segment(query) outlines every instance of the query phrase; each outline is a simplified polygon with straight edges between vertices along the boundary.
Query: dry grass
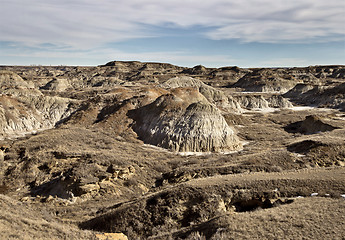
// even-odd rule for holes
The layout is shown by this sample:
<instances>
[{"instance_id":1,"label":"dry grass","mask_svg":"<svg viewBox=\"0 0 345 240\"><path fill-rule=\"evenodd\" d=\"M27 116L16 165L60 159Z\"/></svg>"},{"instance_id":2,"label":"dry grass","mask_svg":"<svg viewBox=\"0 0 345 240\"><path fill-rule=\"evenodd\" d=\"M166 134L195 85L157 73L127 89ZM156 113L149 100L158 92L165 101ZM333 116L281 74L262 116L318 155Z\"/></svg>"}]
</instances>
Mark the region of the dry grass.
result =
<instances>
[{"instance_id":1,"label":"dry grass","mask_svg":"<svg viewBox=\"0 0 345 240\"><path fill-rule=\"evenodd\" d=\"M43 211L41 212L36 209L31 208L28 204L22 203L0 194L0 239L48 239L95 239L95 235L90 231L84 231L80 230L75 226L69 224L65 224L59 221L47 212Z\"/></svg>"}]
</instances>

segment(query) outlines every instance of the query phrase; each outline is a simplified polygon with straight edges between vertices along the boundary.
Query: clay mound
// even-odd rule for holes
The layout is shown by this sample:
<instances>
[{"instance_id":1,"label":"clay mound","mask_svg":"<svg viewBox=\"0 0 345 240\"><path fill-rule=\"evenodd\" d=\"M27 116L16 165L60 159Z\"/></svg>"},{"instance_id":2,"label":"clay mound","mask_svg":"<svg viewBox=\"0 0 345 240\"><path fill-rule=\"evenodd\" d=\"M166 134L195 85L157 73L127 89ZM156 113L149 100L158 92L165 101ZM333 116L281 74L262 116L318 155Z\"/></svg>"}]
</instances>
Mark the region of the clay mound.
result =
<instances>
[{"instance_id":1,"label":"clay mound","mask_svg":"<svg viewBox=\"0 0 345 240\"><path fill-rule=\"evenodd\" d=\"M242 107L248 109L261 109L268 108L269 106L268 102L260 95L244 95L242 96L236 96L235 99L241 106Z\"/></svg>"},{"instance_id":2,"label":"clay mound","mask_svg":"<svg viewBox=\"0 0 345 240\"><path fill-rule=\"evenodd\" d=\"M331 131L335 129L337 129L336 128L326 123L324 123L320 117L312 115L308 116L307 116L305 120L301 123L300 131L307 134L311 134L320 132Z\"/></svg>"},{"instance_id":3,"label":"clay mound","mask_svg":"<svg viewBox=\"0 0 345 240\"><path fill-rule=\"evenodd\" d=\"M294 98L298 97L307 92L313 89L314 87L313 85L307 84L297 84L294 88L290 90L286 93L285 92L284 97L290 98Z\"/></svg>"},{"instance_id":4,"label":"clay mound","mask_svg":"<svg viewBox=\"0 0 345 240\"><path fill-rule=\"evenodd\" d=\"M71 87L71 86L67 80L68 79L62 79L58 78L60 79L54 79L46 84L42 89L49 90L57 91L59 92L64 91L69 88Z\"/></svg>"},{"instance_id":5,"label":"clay mound","mask_svg":"<svg viewBox=\"0 0 345 240\"><path fill-rule=\"evenodd\" d=\"M192 68L187 69L182 72L182 73L194 75L200 75L207 74L208 72L207 68L201 65L197 65Z\"/></svg>"},{"instance_id":6,"label":"clay mound","mask_svg":"<svg viewBox=\"0 0 345 240\"><path fill-rule=\"evenodd\" d=\"M284 93L288 91L294 87L296 83L295 78L288 74L284 71L280 69L275 70L261 69L256 69L252 72L247 74L236 82L232 87L238 87L244 89L245 91L256 92L279 92Z\"/></svg>"},{"instance_id":7,"label":"clay mound","mask_svg":"<svg viewBox=\"0 0 345 240\"><path fill-rule=\"evenodd\" d=\"M302 141L295 143L292 144L287 147L288 151L299 153L307 153L311 150L317 148L321 146L324 146L325 144L319 141L311 140L305 140L303 141Z\"/></svg>"},{"instance_id":8,"label":"clay mound","mask_svg":"<svg viewBox=\"0 0 345 240\"><path fill-rule=\"evenodd\" d=\"M296 87L283 96L292 98L296 102L300 104L322 107L339 109L345 112L345 83L336 83L329 86L311 85L296 85Z\"/></svg>"},{"instance_id":9,"label":"clay mound","mask_svg":"<svg viewBox=\"0 0 345 240\"><path fill-rule=\"evenodd\" d=\"M0 82L2 90L2 95L0 95L0 138L15 137L19 136L39 130L53 127L58 121L70 114L71 110L69 106L72 101L66 98L45 96L37 89L31 87L32 84L26 82L18 75L9 71L0 71Z\"/></svg>"},{"instance_id":10,"label":"clay mound","mask_svg":"<svg viewBox=\"0 0 345 240\"><path fill-rule=\"evenodd\" d=\"M133 127L134 130L142 140L146 143L169 149L176 152L223 152L237 150L241 148L241 144L234 132L228 125L218 109L207 101L197 90L190 88L176 88L171 93L160 97L154 102L137 110L132 111L131 116L136 122Z\"/></svg>"},{"instance_id":11,"label":"clay mound","mask_svg":"<svg viewBox=\"0 0 345 240\"><path fill-rule=\"evenodd\" d=\"M191 87L196 89L211 103L215 104L215 105L223 110L235 111L240 112L241 108L239 104L231 97L232 96L228 97L223 92L212 87L207 85L201 81L190 77L183 76L179 77L172 78L160 85L160 87L168 89L183 87Z\"/></svg>"},{"instance_id":12,"label":"clay mound","mask_svg":"<svg viewBox=\"0 0 345 240\"><path fill-rule=\"evenodd\" d=\"M259 94L260 95L254 94L256 95L250 94L240 94L242 95L235 96L233 97L235 101L239 103L242 108L251 109L258 109L279 108L288 108L293 107L292 103L288 100L280 95L275 95L267 97L268 96L264 97L263 95Z\"/></svg>"},{"instance_id":13,"label":"clay mound","mask_svg":"<svg viewBox=\"0 0 345 240\"><path fill-rule=\"evenodd\" d=\"M1 89L14 88L28 88L31 86L26 82L17 74L10 71L7 71L3 70L1 71L0 72L0 83Z\"/></svg>"},{"instance_id":14,"label":"clay mound","mask_svg":"<svg viewBox=\"0 0 345 240\"><path fill-rule=\"evenodd\" d=\"M307 116L305 120L292 123L285 127L285 130L288 132L294 133L298 132L304 134L313 134L321 132L331 131L338 128L326 123L325 123L323 119L321 117L313 115L309 115L311 116Z\"/></svg>"},{"instance_id":15,"label":"clay mound","mask_svg":"<svg viewBox=\"0 0 345 240\"><path fill-rule=\"evenodd\" d=\"M14 81L15 87L7 88L3 90L3 95L0 95L0 138L3 138L19 136L39 130L53 127L57 122L66 117L74 110L73 102L75 101L65 98L54 96L45 96L37 89L28 88L28 86L25 81L20 78L17 78L18 81Z\"/></svg>"},{"instance_id":16,"label":"clay mound","mask_svg":"<svg viewBox=\"0 0 345 240\"><path fill-rule=\"evenodd\" d=\"M18 97L4 96L0 96L0 138L14 137L40 130L54 127L57 122L66 117L73 111L73 108L70 100L58 97L41 96L24 96Z\"/></svg>"},{"instance_id":17,"label":"clay mound","mask_svg":"<svg viewBox=\"0 0 345 240\"><path fill-rule=\"evenodd\" d=\"M274 95L267 99L270 107L277 108L289 108L293 107L293 104L287 99L280 95Z\"/></svg>"}]
</instances>

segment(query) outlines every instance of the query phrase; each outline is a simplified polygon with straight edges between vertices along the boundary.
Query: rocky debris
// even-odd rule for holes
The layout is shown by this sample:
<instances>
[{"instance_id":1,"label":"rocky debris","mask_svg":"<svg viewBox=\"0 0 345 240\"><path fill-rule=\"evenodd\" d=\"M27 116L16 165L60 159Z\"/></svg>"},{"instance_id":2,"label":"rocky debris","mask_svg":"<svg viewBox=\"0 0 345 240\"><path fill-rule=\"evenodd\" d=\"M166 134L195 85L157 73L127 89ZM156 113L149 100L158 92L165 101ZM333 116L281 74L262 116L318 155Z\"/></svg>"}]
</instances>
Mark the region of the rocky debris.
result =
<instances>
[{"instance_id":1,"label":"rocky debris","mask_svg":"<svg viewBox=\"0 0 345 240\"><path fill-rule=\"evenodd\" d=\"M146 162L141 162L139 168L138 164L142 156L150 153L155 160L166 159L166 155L159 152L156 154L149 151L140 151L140 145L130 144L123 139L117 140L113 136L109 136L98 129L93 131L80 128L75 129L62 127L56 129L44 131L27 139L19 140L4 153L4 161L0 161L0 185L10 186L11 191L18 189L26 189L31 196L40 196L44 202L50 196L54 197L53 202L70 203L83 201L97 196L112 195L120 198L146 193L158 173L153 168L157 165L163 165L150 160L148 167ZM127 152L131 152L130 159Z\"/></svg>"},{"instance_id":2,"label":"rocky debris","mask_svg":"<svg viewBox=\"0 0 345 240\"><path fill-rule=\"evenodd\" d=\"M79 166L62 173L56 178L50 181L43 183L36 182L37 180L31 183L32 188L31 191L33 195L48 196L54 196L58 198L71 200L77 197L84 199L87 199L90 195L94 196L103 193L111 193L116 195L125 183L125 181L131 179L135 172L135 169L132 165L126 168L120 167L115 168L112 164L108 167L102 166L98 164L92 164L83 164ZM41 166L41 170L45 169L48 170L49 166Z\"/></svg>"},{"instance_id":3,"label":"rocky debris","mask_svg":"<svg viewBox=\"0 0 345 240\"><path fill-rule=\"evenodd\" d=\"M171 91L171 94L164 95L160 97L152 103L136 110L131 113L132 118L136 121L133 128L140 138L146 143L169 149L176 152L225 152L241 149L241 144L234 131L228 125L218 109L213 105L208 102L206 98L193 88L176 88Z\"/></svg>"}]
</instances>

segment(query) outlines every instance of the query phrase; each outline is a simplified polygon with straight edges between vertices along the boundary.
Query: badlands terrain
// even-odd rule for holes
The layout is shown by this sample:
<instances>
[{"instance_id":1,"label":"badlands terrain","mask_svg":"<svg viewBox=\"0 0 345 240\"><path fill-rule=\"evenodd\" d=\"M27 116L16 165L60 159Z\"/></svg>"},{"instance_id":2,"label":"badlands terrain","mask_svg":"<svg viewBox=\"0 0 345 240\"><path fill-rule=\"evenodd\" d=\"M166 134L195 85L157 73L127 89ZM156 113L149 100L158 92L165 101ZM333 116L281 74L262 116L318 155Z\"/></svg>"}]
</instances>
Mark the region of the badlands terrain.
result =
<instances>
[{"instance_id":1,"label":"badlands terrain","mask_svg":"<svg viewBox=\"0 0 345 240\"><path fill-rule=\"evenodd\" d=\"M124 62L114 61L98 67L50 66L0 66L0 239L344 239L345 233L345 66L317 66L289 68L260 68L244 69L236 67L208 68L200 65L190 68L161 63Z\"/></svg>"}]
</instances>

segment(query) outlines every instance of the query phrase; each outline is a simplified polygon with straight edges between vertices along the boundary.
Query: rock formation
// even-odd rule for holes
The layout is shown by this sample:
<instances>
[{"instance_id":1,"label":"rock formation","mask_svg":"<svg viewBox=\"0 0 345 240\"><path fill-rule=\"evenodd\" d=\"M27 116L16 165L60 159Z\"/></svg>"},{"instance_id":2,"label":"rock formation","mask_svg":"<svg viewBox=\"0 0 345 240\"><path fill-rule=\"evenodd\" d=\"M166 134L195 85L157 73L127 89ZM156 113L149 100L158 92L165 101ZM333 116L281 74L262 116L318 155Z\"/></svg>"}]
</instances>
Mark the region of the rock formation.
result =
<instances>
[{"instance_id":1,"label":"rock formation","mask_svg":"<svg viewBox=\"0 0 345 240\"><path fill-rule=\"evenodd\" d=\"M171 94L163 95L151 104L134 111L132 116L136 122L133 128L144 142L172 150L176 152L223 152L237 150L241 148L241 143L235 134L234 130L230 128L216 107L208 102L206 98L195 89L191 88L176 88L171 91Z\"/></svg>"},{"instance_id":2,"label":"rock formation","mask_svg":"<svg viewBox=\"0 0 345 240\"><path fill-rule=\"evenodd\" d=\"M68 79L53 79L53 80L47 83L42 89L48 90L59 91L59 92L64 91L69 88L71 87L67 80Z\"/></svg>"},{"instance_id":3,"label":"rock formation","mask_svg":"<svg viewBox=\"0 0 345 240\"><path fill-rule=\"evenodd\" d=\"M345 83L340 82L340 83L337 82L330 85L298 85L293 89L286 93L284 96L290 98L294 101L300 104L309 105L316 107L323 107L339 109L345 112Z\"/></svg>"},{"instance_id":4,"label":"rock formation","mask_svg":"<svg viewBox=\"0 0 345 240\"><path fill-rule=\"evenodd\" d=\"M259 237L263 239L285 239L287 234L297 239L343 239L345 184L344 172L345 160L345 115L340 109L345 110L345 66L320 66L300 68L257 68L243 69L236 67L208 68L200 65L191 68L162 63L124 62L114 61L102 66L87 67L69 66L0 66L0 239L26 238L35 239L104 239L124 237L130 239L215 239L251 239ZM308 107L291 108L291 102ZM90 230L77 230L77 225ZM315 233L315 226L321 228ZM279 221L270 221L277 217Z\"/></svg>"},{"instance_id":5,"label":"rock formation","mask_svg":"<svg viewBox=\"0 0 345 240\"><path fill-rule=\"evenodd\" d=\"M280 95L265 96L258 94L239 94L234 96L233 97L234 101L238 103L239 104L241 108L243 108L251 110L259 109L276 108L282 109L287 108L289 108L293 106L291 102L285 98Z\"/></svg>"},{"instance_id":6,"label":"rock formation","mask_svg":"<svg viewBox=\"0 0 345 240\"><path fill-rule=\"evenodd\" d=\"M36 131L53 127L57 122L66 117L72 112L71 105L72 100L54 96L44 96L39 90L32 88L32 83L31 85L25 82L22 78L15 74L10 72L0 72L0 78L2 90L2 95L0 95L0 138L18 136Z\"/></svg>"},{"instance_id":7,"label":"rock formation","mask_svg":"<svg viewBox=\"0 0 345 240\"><path fill-rule=\"evenodd\" d=\"M182 87L192 87L198 90L209 102L214 104L221 109L232 111L241 111L241 108L239 104L230 96L227 97L223 92L212 87L207 85L201 81L200 80L185 76L180 76L182 77L178 77L172 78L160 85L159 84L160 87L168 89Z\"/></svg>"},{"instance_id":8,"label":"rock formation","mask_svg":"<svg viewBox=\"0 0 345 240\"><path fill-rule=\"evenodd\" d=\"M275 71L264 69L254 69L254 71L245 75L234 84L233 87L238 87L244 89L245 91L256 92L278 92L282 93L286 92L292 88L297 84L296 79L292 76L286 73L286 71L280 70L282 71L277 70Z\"/></svg>"}]
</instances>

